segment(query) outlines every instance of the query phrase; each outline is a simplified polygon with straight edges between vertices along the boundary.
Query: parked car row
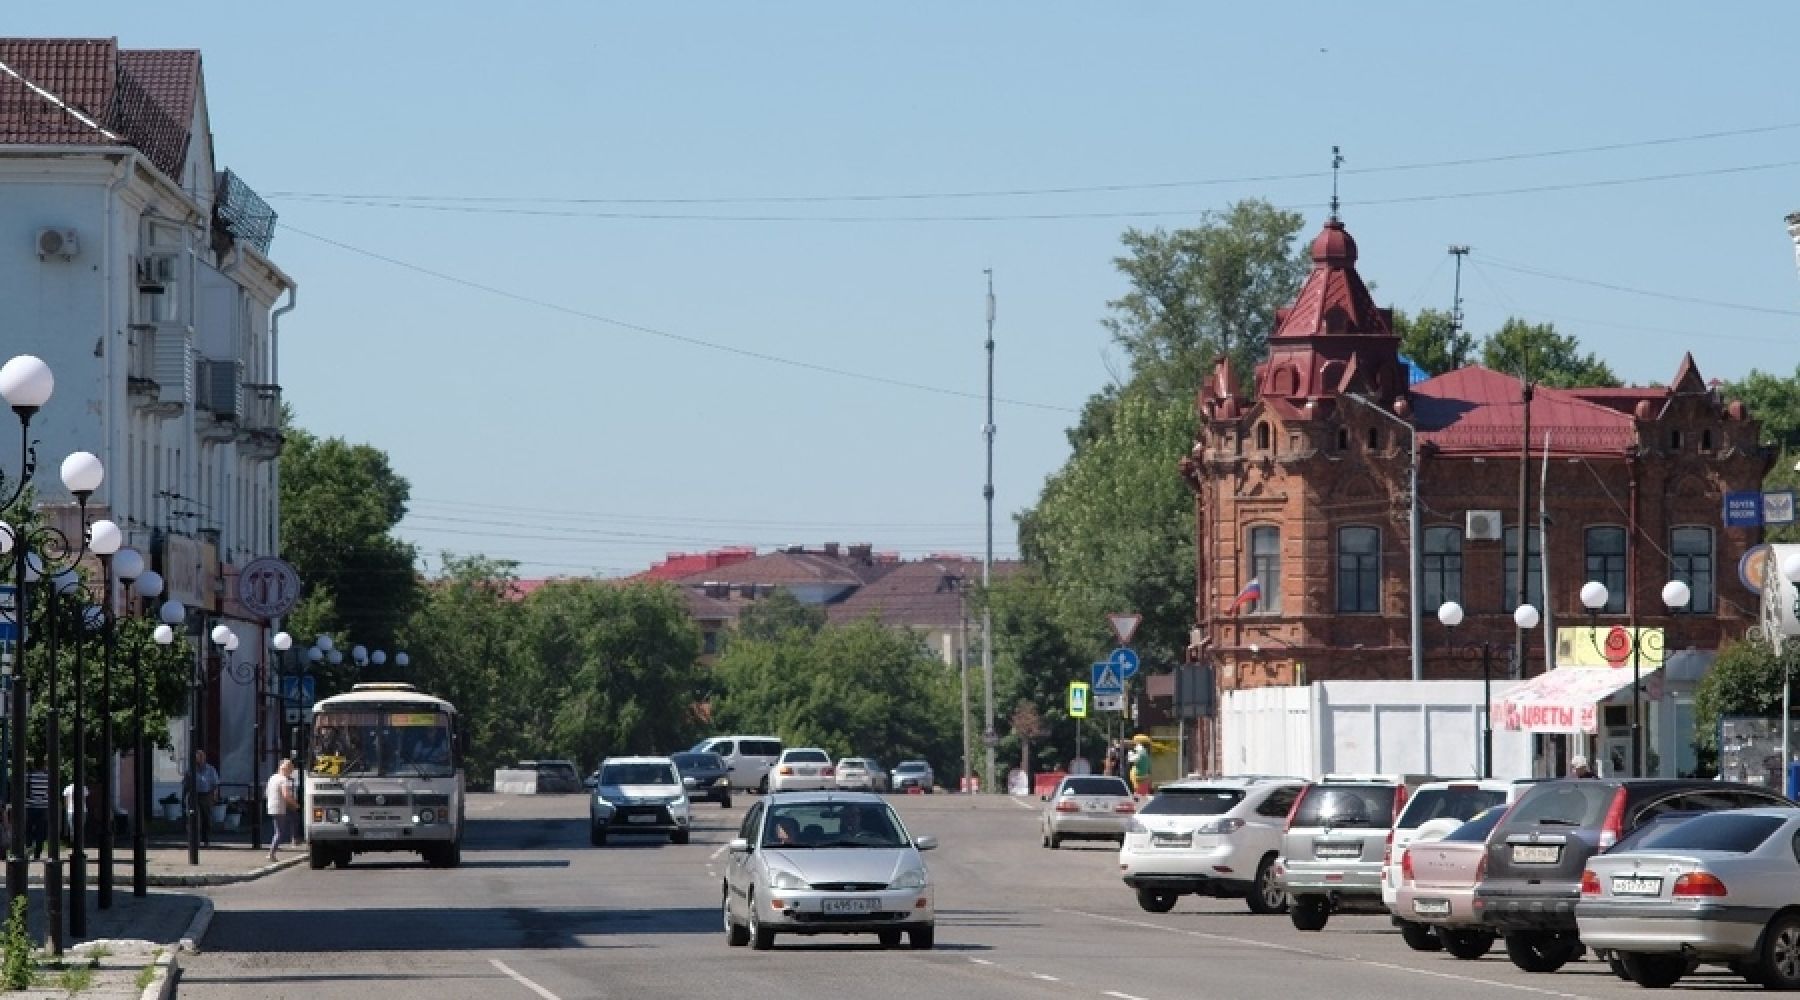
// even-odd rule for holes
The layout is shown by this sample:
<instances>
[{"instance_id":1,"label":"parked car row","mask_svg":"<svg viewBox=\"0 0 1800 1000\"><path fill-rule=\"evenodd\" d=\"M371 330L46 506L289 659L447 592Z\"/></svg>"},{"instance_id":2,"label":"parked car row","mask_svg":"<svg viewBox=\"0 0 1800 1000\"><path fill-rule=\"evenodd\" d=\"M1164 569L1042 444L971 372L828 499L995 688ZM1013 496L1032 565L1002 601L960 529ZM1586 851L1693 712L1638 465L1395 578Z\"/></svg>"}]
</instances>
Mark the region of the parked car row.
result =
<instances>
[{"instance_id":1,"label":"parked car row","mask_svg":"<svg viewBox=\"0 0 1800 1000\"><path fill-rule=\"evenodd\" d=\"M1762 786L1704 780L1622 779L1412 781L1379 776L1192 778L1167 784L1142 803L1094 783L1118 778L1066 777L1046 800L1041 827L1046 848L1078 835L1120 838L1120 876L1147 912L1167 912L1183 894L1245 899L1253 913L1287 912L1296 929L1318 932L1339 912L1389 912L1407 946L1479 959L1500 942L1512 962L1524 971L1548 973L1592 949L1621 977L1648 987L1666 987L1702 963L1724 964L1750 981L1784 989L1800 989L1800 806Z\"/></svg>"}]
</instances>

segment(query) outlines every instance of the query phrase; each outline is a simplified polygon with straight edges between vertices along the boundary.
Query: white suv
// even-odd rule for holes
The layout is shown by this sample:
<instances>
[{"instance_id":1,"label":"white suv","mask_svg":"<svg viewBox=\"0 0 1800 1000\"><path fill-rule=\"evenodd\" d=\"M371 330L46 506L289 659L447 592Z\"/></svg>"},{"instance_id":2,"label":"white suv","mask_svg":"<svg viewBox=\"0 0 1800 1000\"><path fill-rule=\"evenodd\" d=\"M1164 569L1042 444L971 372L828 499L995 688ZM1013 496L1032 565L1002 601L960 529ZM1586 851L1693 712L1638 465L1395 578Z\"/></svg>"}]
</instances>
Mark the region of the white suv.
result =
<instances>
[{"instance_id":1,"label":"white suv","mask_svg":"<svg viewBox=\"0 0 1800 1000\"><path fill-rule=\"evenodd\" d=\"M1382 865L1381 896L1383 904L1393 914L1400 884L1404 856L1410 844L1439 838L1490 807L1509 804L1533 784L1533 779L1471 779L1426 782L1414 789L1389 832ZM1437 951L1442 945L1430 926L1395 914L1392 918L1409 947L1421 951Z\"/></svg>"},{"instance_id":2,"label":"white suv","mask_svg":"<svg viewBox=\"0 0 1800 1000\"><path fill-rule=\"evenodd\" d=\"M773 792L809 790L826 790L835 788L835 772L830 754L819 748L790 748L783 751L768 776L768 791Z\"/></svg>"},{"instance_id":3,"label":"white suv","mask_svg":"<svg viewBox=\"0 0 1800 1000\"><path fill-rule=\"evenodd\" d=\"M1118 856L1123 882L1136 890L1139 906L1152 913L1168 912L1182 894L1246 899L1252 913L1279 913L1287 907L1287 896L1273 878L1274 864L1280 853L1286 816L1307 783L1301 778L1255 777L1186 779L1159 786L1151 799L1139 807Z\"/></svg>"}]
</instances>

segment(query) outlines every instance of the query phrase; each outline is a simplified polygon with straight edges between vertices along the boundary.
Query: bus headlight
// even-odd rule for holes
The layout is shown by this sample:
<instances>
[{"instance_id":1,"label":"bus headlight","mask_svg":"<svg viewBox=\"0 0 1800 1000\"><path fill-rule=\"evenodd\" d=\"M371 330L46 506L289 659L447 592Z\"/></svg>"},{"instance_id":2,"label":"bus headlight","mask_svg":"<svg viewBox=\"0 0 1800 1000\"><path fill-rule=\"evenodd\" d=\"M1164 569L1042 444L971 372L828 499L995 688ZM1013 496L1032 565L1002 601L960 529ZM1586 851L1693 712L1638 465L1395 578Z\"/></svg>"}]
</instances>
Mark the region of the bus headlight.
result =
<instances>
[{"instance_id":1,"label":"bus headlight","mask_svg":"<svg viewBox=\"0 0 1800 1000\"><path fill-rule=\"evenodd\" d=\"M331 823L339 823L342 815L338 809L333 808L325 810L325 821Z\"/></svg>"},{"instance_id":2,"label":"bus headlight","mask_svg":"<svg viewBox=\"0 0 1800 1000\"><path fill-rule=\"evenodd\" d=\"M421 810L415 818L415 822L420 822L426 824L430 824L436 822L436 815L433 809L427 808Z\"/></svg>"}]
</instances>

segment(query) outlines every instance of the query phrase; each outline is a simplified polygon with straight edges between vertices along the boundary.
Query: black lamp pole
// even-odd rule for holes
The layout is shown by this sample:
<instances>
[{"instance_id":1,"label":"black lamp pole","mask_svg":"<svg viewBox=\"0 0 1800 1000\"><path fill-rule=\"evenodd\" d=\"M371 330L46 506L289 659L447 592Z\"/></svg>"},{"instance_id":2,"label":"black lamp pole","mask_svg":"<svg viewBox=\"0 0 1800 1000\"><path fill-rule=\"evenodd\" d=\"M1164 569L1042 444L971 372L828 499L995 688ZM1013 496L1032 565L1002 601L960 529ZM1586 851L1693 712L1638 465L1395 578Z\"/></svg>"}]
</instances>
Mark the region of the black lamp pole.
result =
<instances>
[{"instance_id":1,"label":"black lamp pole","mask_svg":"<svg viewBox=\"0 0 1800 1000\"><path fill-rule=\"evenodd\" d=\"M133 642L131 652L133 726L132 731L133 740L132 755L134 775L133 786L132 872L132 894L140 898L147 896L147 829L150 821L151 795L150 783L151 771L147 757L141 642Z\"/></svg>"},{"instance_id":2,"label":"black lamp pole","mask_svg":"<svg viewBox=\"0 0 1800 1000\"><path fill-rule=\"evenodd\" d=\"M86 723L84 711L85 657L88 621L85 597L77 607L77 625L73 679L73 761L70 791L71 848L69 874L69 929L72 936L78 939L87 937L86 904L86 815L85 802L87 794L86 747Z\"/></svg>"}]
</instances>

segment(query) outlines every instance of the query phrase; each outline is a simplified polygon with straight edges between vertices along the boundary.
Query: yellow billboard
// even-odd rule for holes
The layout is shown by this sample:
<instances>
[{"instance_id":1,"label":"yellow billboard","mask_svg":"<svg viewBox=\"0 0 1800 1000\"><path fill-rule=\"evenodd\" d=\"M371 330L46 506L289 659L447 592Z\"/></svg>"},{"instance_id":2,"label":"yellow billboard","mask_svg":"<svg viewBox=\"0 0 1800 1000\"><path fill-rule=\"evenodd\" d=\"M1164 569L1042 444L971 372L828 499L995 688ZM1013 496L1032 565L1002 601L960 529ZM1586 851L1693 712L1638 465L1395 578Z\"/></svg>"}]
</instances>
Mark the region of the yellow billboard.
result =
<instances>
[{"instance_id":1,"label":"yellow billboard","mask_svg":"<svg viewBox=\"0 0 1800 1000\"><path fill-rule=\"evenodd\" d=\"M1664 660L1664 631L1660 628L1603 625L1595 627L1583 626L1557 628L1556 666L1595 667L1630 666L1634 652L1640 667L1662 666Z\"/></svg>"}]
</instances>

